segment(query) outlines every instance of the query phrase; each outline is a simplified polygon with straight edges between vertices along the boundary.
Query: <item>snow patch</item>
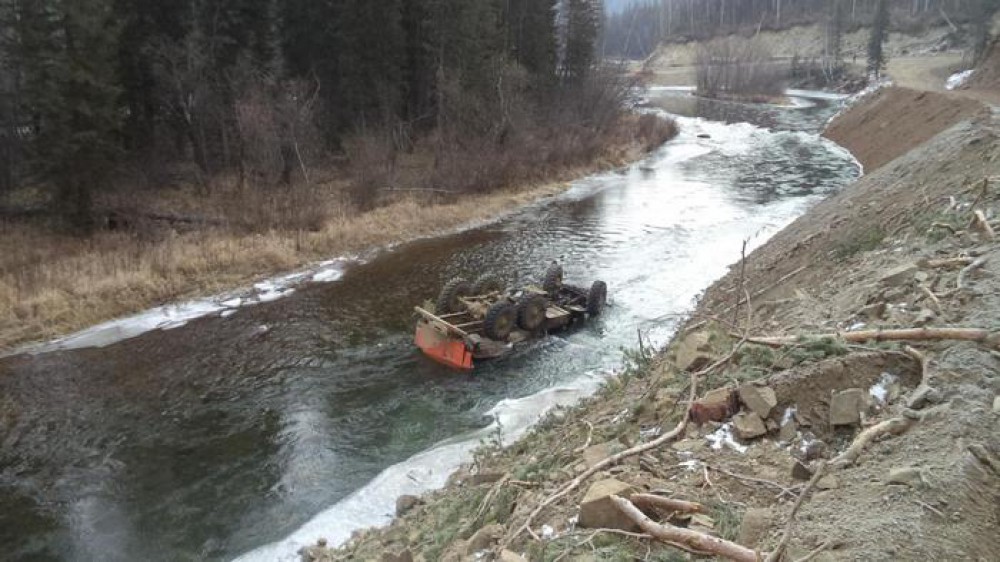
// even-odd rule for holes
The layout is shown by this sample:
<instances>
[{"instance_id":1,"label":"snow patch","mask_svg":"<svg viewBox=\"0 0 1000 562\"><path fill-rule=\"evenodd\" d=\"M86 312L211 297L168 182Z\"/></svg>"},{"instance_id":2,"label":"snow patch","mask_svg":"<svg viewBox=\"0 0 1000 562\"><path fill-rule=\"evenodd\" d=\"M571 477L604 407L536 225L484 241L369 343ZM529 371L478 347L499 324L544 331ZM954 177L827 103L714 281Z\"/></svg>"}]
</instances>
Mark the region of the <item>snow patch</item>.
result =
<instances>
[{"instance_id":1,"label":"snow patch","mask_svg":"<svg viewBox=\"0 0 1000 562\"><path fill-rule=\"evenodd\" d=\"M953 90L960 87L974 74L975 70L973 69L969 69L952 74L946 81L945 86L947 90Z\"/></svg>"},{"instance_id":2,"label":"snow patch","mask_svg":"<svg viewBox=\"0 0 1000 562\"><path fill-rule=\"evenodd\" d=\"M713 433L705 436L705 437L711 444L712 449L717 450L721 450L724 445L729 447L738 453L745 454L749 450L747 446L742 445L735 441L732 430L732 423L726 423Z\"/></svg>"},{"instance_id":3,"label":"snow patch","mask_svg":"<svg viewBox=\"0 0 1000 562\"><path fill-rule=\"evenodd\" d=\"M869 389L870 396L876 400L881 405L886 404L890 389L898 380L897 376L887 372L883 372L879 378L878 382Z\"/></svg>"}]
</instances>

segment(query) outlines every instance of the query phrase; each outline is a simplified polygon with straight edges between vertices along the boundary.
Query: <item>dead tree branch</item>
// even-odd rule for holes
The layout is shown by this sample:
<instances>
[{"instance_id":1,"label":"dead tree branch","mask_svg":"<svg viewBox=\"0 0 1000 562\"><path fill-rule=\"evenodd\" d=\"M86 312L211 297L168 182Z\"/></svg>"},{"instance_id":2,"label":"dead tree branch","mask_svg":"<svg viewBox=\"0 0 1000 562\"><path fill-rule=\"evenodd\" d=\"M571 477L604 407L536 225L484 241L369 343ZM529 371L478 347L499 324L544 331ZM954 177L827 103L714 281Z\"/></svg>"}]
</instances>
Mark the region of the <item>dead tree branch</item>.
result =
<instances>
[{"instance_id":1,"label":"dead tree branch","mask_svg":"<svg viewBox=\"0 0 1000 562\"><path fill-rule=\"evenodd\" d=\"M820 463L817 467L812 477L800 494L796 500L790 512L784 533L781 540L776 548L767 557L765 562L778 562L787 546L793 532L796 520L796 516L804 501L816 484L822 477L826 468L826 463Z\"/></svg>"},{"instance_id":2,"label":"dead tree branch","mask_svg":"<svg viewBox=\"0 0 1000 562\"><path fill-rule=\"evenodd\" d=\"M838 468L843 468L854 464L868 445L878 438L885 435L898 435L903 433L915 423L911 418L900 417L884 421L866 429L860 433L846 450L831 461L831 466Z\"/></svg>"},{"instance_id":3,"label":"dead tree branch","mask_svg":"<svg viewBox=\"0 0 1000 562\"><path fill-rule=\"evenodd\" d=\"M660 524L653 521L648 517L631 502L618 496L611 496L611 500L619 510L647 533L657 539L672 544L676 543L692 549L712 554L739 562L759 562L758 553L748 548L733 542L706 534L667 524Z\"/></svg>"}]
</instances>

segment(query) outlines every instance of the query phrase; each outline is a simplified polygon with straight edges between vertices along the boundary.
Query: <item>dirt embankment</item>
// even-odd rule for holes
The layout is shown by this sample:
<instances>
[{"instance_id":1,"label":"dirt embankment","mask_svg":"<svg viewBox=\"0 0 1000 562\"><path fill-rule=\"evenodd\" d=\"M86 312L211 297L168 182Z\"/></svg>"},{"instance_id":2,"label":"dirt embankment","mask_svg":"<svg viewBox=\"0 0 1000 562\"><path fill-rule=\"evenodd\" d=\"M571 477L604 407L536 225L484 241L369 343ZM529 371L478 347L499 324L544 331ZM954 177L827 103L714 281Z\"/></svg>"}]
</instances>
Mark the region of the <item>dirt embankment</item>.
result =
<instances>
[{"instance_id":1,"label":"dirt embankment","mask_svg":"<svg viewBox=\"0 0 1000 562\"><path fill-rule=\"evenodd\" d=\"M986 54L965 86L967 89L976 90L1000 90L1000 40L995 40L989 48Z\"/></svg>"},{"instance_id":2,"label":"dirt embankment","mask_svg":"<svg viewBox=\"0 0 1000 562\"><path fill-rule=\"evenodd\" d=\"M973 100L950 95L893 87L879 90L864 103L836 119L826 131L825 136L850 150L863 165L866 172L870 172L903 155L955 124L987 111L983 105Z\"/></svg>"},{"instance_id":3,"label":"dirt embankment","mask_svg":"<svg viewBox=\"0 0 1000 562\"><path fill-rule=\"evenodd\" d=\"M872 166L865 177L815 208L756 251L708 290L685 328L663 353L655 356L632 355L627 370L609 381L594 399L550 419L507 450L485 447L471 466L455 475L451 487L422 499L400 501L400 517L389 529L360 533L344 550L308 549L303 558L318 560L688 560L712 544L676 538L672 546L652 538L625 516L610 495L629 497L657 522L736 542L753 551L739 559L758 560L787 540L786 560L871 560L997 560L1000 553L1000 359L1000 245L995 237L1000 187L984 179L1000 176L1000 117L975 110L957 121L944 103L905 118L936 123L899 141L897 159ZM848 147L867 151L866 134L888 139L903 117L887 99L917 100L910 92L890 91L845 113L833 126L855 123ZM856 329L890 329L928 328L910 342L855 342L810 336ZM989 340L961 342L935 339L945 328L977 328ZM635 491L698 503L657 509ZM786 345L758 345L744 336L795 335ZM692 406L687 399L692 379L700 397ZM868 442L861 438L880 427L891 429ZM975 221L978 210L991 227Z\"/></svg>"}]
</instances>

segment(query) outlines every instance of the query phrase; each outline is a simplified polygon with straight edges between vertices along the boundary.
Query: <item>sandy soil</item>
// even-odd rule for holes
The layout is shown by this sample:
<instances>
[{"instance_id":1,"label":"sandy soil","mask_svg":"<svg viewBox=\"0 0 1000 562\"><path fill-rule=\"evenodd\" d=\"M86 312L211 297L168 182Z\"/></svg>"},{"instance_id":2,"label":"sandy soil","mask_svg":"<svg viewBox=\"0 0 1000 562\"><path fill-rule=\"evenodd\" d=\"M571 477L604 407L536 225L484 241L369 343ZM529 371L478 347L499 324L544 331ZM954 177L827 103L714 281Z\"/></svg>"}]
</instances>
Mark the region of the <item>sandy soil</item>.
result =
<instances>
[{"instance_id":1,"label":"sandy soil","mask_svg":"<svg viewBox=\"0 0 1000 562\"><path fill-rule=\"evenodd\" d=\"M648 510L649 516L737 542L763 553L774 549L791 528L786 560L795 560L818 548L815 560L1000 560L1000 386L1000 352L992 342L911 341L927 361L925 365L893 343L846 344L836 339L801 338L779 349L740 343L742 335L817 334L862 328L971 327L1000 332L1000 243L969 221L977 208L993 221L1000 209L1000 190L983 179L1000 176L1000 117L982 107L954 114L955 97L893 89L845 113L833 127L853 126L843 143L880 163L858 182L813 209L747 258L707 291L682 334L658 356L636 358L591 401L551 418L509 449L483 448L472 465L454 476L452 486L421 501L387 530L359 534L344 551L314 549L306 559L395 560L690 560L692 555L646 537L578 526L582 500L593 482L613 478L641 491L702 503L705 513L697 519ZM530 527L543 538L537 541L519 529L539 504L596 461L669 430L687 416L688 375L680 371L692 356L723 360L697 378L698 396L713 388L757 382L774 389L777 404L768 415L768 435L713 449L710 438L722 429L705 401L696 409L698 422L667 443L608 465L539 513ZM859 435L861 424L830 427L831 392L854 388L865 394L887 372L886 402L863 405L864 426L902 417L908 431L876 440L852 463L835 467L807 494L793 467L799 461L810 470L839 456ZM791 434L783 445L775 433L789 406L796 406ZM794 528L787 524L791 506L800 493L805 497ZM719 422L749 404L724 400ZM938 266L921 260L961 257L959 267ZM733 309L740 295L750 295L750 305ZM875 134L883 145L876 148L867 139Z\"/></svg>"}]
</instances>

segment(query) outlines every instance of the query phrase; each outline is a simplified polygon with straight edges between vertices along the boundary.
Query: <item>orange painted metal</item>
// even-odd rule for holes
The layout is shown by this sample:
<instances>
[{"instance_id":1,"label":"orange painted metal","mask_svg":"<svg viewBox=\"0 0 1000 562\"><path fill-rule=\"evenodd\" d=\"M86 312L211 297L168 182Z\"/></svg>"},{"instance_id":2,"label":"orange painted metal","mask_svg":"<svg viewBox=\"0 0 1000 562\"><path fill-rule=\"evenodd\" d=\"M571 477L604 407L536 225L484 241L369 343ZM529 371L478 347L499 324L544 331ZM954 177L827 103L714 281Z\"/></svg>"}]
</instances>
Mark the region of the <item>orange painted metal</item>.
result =
<instances>
[{"instance_id":1,"label":"orange painted metal","mask_svg":"<svg viewBox=\"0 0 1000 562\"><path fill-rule=\"evenodd\" d=\"M415 337L415 342L425 355L438 362L453 368L470 371L473 367L473 356L471 352L463 341L447 334L443 334L430 323L422 320L418 322Z\"/></svg>"}]
</instances>

